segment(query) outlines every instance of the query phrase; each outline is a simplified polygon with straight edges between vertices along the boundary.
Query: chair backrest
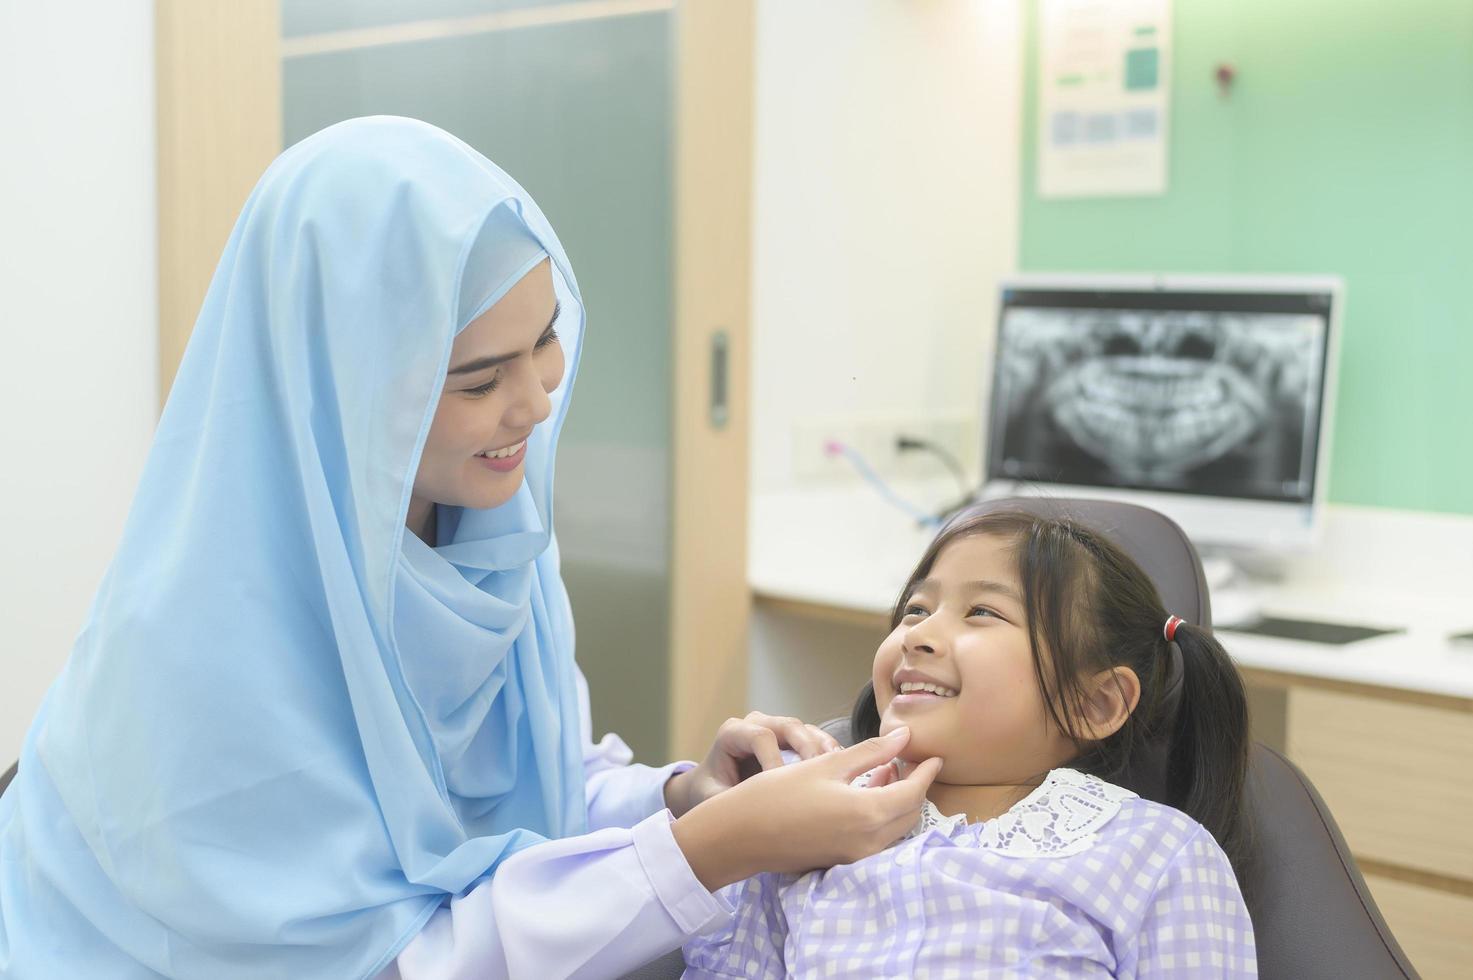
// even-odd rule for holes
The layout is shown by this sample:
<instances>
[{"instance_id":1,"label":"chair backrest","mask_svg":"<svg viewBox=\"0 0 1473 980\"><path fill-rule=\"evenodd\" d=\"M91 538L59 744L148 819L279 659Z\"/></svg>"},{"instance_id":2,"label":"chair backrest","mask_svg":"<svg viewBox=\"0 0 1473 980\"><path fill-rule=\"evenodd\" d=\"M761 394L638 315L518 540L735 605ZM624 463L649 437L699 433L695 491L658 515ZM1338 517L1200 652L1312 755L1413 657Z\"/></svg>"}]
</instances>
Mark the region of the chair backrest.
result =
<instances>
[{"instance_id":1,"label":"chair backrest","mask_svg":"<svg viewBox=\"0 0 1473 980\"><path fill-rule=\"evenodd\" d=\"M1255 833L1249 907L1254 924L1260 975L1264 980L1333 978L1414 978L1418 976L1386 924L1329 809L1305 774L1277 751L1257 743L1250 758L1248 793Z\"/></svg>"},{"instance_id":2,"label":"chair backrest","mask_svg":"<svg viewBox=\"0 0 1473 980\"><path fill-rule=\"evenodd\" d=\"M1307 777L1279 753L1258 743L1251 751L1246 799L1253 836L1249 866L1240 872L1255 930L1260 976L1266 980L1295 980L1417 977L1380 913L1331 814ZM1111 501L1026 497L991 500L966 508L967 515L1014 508L1045 517L1070 518L1105 535L1132 557L1153 580L1167 608L1192 623L1211 627L1210 598L1197 551L1180 527L1160 513L1141 506ZM1143 774L1132 787L1148 798L1157 795L1142 787L1164 785L1164 773ZM824 726L847 745L849 740L847 719Z\"/></svg>"}]
</instances>

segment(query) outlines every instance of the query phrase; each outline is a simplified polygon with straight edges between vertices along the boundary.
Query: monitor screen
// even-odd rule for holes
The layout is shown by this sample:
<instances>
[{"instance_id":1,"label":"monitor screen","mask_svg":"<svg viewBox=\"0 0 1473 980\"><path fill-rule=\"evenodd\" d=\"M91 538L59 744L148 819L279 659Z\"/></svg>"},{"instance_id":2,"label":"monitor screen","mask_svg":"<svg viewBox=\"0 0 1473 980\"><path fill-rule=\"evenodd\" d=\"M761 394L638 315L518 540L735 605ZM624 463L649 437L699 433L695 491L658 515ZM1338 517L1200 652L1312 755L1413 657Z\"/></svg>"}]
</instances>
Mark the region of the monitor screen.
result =
<instances>
[{"instance_id":1,"label":"monitor screen","mask_svg":"<svg viewBox=\"0 0 1473 980\"><path fill-rule=\"evenodd\" d=\"M1004 287L996 350L987 453L987 479L1305 503L1312 502L1333 293L1312 291L1284 292L1138 290Z\"/></svg>"}]
</instances>

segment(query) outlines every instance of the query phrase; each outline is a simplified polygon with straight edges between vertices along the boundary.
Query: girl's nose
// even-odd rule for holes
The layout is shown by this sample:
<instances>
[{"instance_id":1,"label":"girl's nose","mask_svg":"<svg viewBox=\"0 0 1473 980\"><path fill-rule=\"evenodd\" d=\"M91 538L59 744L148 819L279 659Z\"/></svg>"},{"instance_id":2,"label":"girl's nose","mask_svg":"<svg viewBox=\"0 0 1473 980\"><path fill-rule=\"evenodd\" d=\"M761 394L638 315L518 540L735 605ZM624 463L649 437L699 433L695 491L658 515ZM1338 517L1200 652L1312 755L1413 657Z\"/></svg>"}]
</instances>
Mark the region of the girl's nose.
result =
<instances>
[{"instance_id":1,"label":"girl's nose","mask_svg":"<svg viewBox=\"0 0 1473 980\"><path fill-rule=\"evenodd\" d=\"M902 651L908 654L912 654L933 656L938 654L942 646L940 638L935 634L935 630L925 623L921 623L911 629L902 640Z\"/></svg>"}]
</instances>

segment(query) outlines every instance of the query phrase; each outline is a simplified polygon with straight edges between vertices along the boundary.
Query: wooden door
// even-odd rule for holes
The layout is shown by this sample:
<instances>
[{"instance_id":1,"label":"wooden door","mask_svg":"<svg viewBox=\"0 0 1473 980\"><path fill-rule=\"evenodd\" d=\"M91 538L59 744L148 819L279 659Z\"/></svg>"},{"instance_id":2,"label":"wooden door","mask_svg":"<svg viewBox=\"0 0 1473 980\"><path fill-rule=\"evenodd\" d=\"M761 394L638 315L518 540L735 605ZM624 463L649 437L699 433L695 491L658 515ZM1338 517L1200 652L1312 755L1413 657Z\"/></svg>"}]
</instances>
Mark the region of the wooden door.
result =
<instances>
[{"instance_id":1,"label":"wooden door","mask_svg":"<svg viewBox=\"0 0 1473 980\"><path fill-rule=\"evenodd\" d=\"M750 204L755 0L487 0L475 5L437 0L391 9L372 3L315 4L250 0L227 5L158 0L160 196L161 398L166 394L224 241L255 179L282 147L342 118L384 112L418 116L454 132L505 167L538 199L569 251L589 306L590 332L559 456L556 521L579 634L579 661L591 683L595 733L619 731L646 763L703 753L721 720L747 710L746 506ZM713 388L725 389L722 411L712 413Z\"/></svg>"}]
</instances>

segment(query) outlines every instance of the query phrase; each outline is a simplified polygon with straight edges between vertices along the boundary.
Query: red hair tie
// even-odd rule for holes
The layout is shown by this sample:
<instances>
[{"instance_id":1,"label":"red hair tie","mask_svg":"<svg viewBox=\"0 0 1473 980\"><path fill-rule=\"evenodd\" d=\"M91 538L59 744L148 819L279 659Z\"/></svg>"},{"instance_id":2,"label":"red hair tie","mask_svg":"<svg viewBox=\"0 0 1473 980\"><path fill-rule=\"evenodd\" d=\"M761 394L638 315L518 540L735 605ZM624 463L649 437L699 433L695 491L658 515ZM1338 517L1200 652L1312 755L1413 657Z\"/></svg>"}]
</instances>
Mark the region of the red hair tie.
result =
<instances>
[{"instance_id":1,"label":"red hair tie","mask_svg":"<svg viewBox=\"0 0 1473 980\"><path fill-rule=\"evenodd\" d=\"M1185 620L1172 614L1164 624L1163 635L1168 642L1173 642L1177 628L1185 623Z\"/></svg>"}]
</instances>

